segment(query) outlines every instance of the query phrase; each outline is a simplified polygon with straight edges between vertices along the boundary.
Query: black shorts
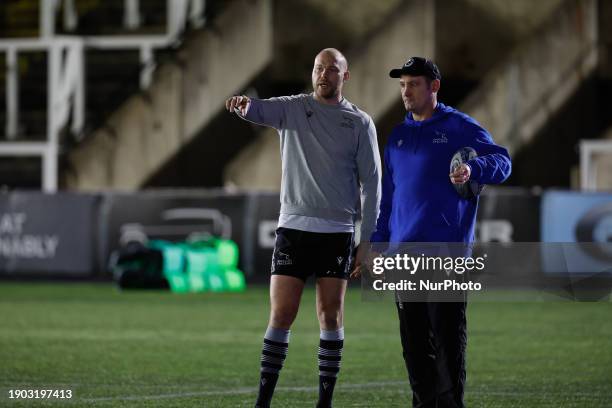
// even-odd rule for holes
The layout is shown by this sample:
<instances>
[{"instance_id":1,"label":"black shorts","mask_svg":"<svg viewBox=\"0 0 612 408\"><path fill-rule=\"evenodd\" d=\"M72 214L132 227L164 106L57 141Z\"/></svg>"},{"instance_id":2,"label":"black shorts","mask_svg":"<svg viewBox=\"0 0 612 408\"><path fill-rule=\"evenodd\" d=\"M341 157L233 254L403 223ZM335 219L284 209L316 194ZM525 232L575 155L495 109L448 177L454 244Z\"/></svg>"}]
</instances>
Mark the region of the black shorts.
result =
<instances>
[{"instance_id":1,"label":"black shorts","mask_svg":"<svg viewBox=\"0 0 612 408\"><path fill-rule=\"evenodd\" d=\"M280 227L276 231L275 246L272 259L271 273L277 275L284 275L296 277L304 281L313 273L317 277L330 277L344 279L348 279L350 273L349 269L351 264L353 253L353 233L319 233L303 231Z\"/></svg>"}]
</instances>

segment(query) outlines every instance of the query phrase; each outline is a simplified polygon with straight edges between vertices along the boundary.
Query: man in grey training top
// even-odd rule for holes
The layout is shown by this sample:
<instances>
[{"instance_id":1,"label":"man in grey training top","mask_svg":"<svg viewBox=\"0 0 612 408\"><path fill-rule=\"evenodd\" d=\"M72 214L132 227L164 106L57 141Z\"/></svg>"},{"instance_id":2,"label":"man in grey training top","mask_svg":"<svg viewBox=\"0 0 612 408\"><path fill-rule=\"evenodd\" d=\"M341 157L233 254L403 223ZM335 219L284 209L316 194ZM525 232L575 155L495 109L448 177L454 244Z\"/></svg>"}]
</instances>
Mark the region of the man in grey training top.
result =
<instances>
[{"instance_id":1,"label":"man in grey training top","mask_svg":"<svg viewBox=\"0 0 612 408\"><path fill-rule=\"evenodd\" d=\"M381 168L375 127L372 118L342 97L343 83L349 79L347 60L337 49L323 49L315 58L312 76L314 93L260 100L241 96L234 96L226 101L226 108L251 122L275 128L280 134L282 167L281 208L272 261L270 291L271 308L269 322L264 338L261 364L259 393L255 407L268 407L281 369L287 353L291 326L297 314L305 282L313 273L316 278L316 306L320 326L319 367L319 399L317 407L331 407L333 392L340 365L344 337L343 322L343 306L352 255L355 223L360 211L360 197L362 219L360 235L362 241L368 240L374 228L379 209ZM365 255L365 244L357 248L357 259Z\"/></svg>"}]
</instances>

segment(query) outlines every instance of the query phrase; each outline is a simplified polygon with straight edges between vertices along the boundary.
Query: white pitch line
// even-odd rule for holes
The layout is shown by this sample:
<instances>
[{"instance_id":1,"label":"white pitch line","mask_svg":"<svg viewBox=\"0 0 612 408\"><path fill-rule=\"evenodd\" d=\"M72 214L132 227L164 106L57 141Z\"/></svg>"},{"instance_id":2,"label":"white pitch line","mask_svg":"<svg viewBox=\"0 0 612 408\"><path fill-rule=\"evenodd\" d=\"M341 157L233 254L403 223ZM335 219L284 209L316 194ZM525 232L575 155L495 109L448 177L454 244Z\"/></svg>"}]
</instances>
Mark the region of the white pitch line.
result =
<instances>
[{"instance_id":1,"label":"white pitch line","mask_svg":"<svg viewBox=\"0 0 612 408\"><path fill-rule=\"evenodd\" d=\"M73 402L79 401L86 402L98 402L120 400L130 401L131 400L153 400L194 397L235 395L254 394L259 390L254 387L244 387L230 390L214 390L191 392L162 394L154 395L138 395L79 399ZM516 397L539 396L545 399L548 397L610 397L606 391L602 392L549 392L544 390L524 391L499 391L480 389L467 389L466 395L494 396L507 397ZM356 384L338 384L337 389L354 389L373 388L391 386L405 386L408 393L409 391L408 380L402 381L371 382ZM276 388L277 391L294 392L314 392L318 391L318 387L314 386L303 386L299 387L281 386Z\"/></svg>"},{"instance_id":2,"label":"white pitch line","mask_svg":"<svg viewBox=\"0 0 612 408\"><path fill-rule=\"evenodd\" d=\"M254 387L245 387L231 390L214 390L194 392L175 393L152 395L125 396L94 398L81 399L80 401L93 402L98 402L116 400L143 400L166 399L189 397L206 396L238 395L255 393L259 390ZM369 388L394 385L408 385L408 381L391 381L387 382L373 382L358 384L338 384L335 389L346 389ZM277 391L296 392L313 392L318 391L318 386L286 387L281 386L276 388Z\"/></svg>"}]
</instances>

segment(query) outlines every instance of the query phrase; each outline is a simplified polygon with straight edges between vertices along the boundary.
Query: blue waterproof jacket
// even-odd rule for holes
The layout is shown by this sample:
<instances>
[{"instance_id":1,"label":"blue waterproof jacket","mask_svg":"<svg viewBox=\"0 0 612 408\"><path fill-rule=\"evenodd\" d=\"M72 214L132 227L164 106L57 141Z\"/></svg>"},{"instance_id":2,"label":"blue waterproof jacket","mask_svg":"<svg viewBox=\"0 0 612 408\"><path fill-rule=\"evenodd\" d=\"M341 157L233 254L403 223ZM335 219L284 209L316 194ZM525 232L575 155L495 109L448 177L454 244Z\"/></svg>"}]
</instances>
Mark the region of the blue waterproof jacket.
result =
<instances>
[{"instance_id":1,"label":"blue waterproof jacket","mask_svg":"<svg viewBox=\"0 0 612 408\"><path fill-rule=\"evenodd\" d=\"M381 207L376 229L371 238L371 242L463 242L468 243L473 241L478 199L464 199L456 192L449 178L451 159L455 152L462 147L473 147L479 156L468 161L472 171L470 178L484 184L497 184L507 180L511 171L511 160L506 149L495 144L490 134L472 118L439 102L432 117L423 121L414 121L410 112L403 122L394 128L385 147Z\"/></svg>"}]
</instances>

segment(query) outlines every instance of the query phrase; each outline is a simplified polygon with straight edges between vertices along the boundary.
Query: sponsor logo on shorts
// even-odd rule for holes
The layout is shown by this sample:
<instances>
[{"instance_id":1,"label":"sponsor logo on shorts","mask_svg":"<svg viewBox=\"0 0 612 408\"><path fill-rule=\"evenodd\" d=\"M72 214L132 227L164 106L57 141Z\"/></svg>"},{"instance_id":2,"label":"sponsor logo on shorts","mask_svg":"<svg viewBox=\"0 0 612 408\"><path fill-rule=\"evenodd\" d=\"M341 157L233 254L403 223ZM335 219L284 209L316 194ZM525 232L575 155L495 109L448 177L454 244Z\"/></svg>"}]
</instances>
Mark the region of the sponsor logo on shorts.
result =
<instances>
[{"instance_id":1,"label":"sponsor logo on shorts","mask_svg":"<svg viewBox=\"0 0 612 408\"><path fill-rule=\"evenodd\" d=\"M341 264L343 260L343 257L340 257L340 256L336 258L338 265L342 265Z\"/></svg>"},{"instance_id":2,"label":"sponsor logo on shorts","mask_svg":"<svg viewBox=\"0 0 612 408\"><path fill-rule=\"evenodd\" d=\"M276 261L276 265L282 266L285 265L292 265L293 261L288 254L284 253L281 251L277 251L275 254Z\"/></svg>"}]
</instances>

